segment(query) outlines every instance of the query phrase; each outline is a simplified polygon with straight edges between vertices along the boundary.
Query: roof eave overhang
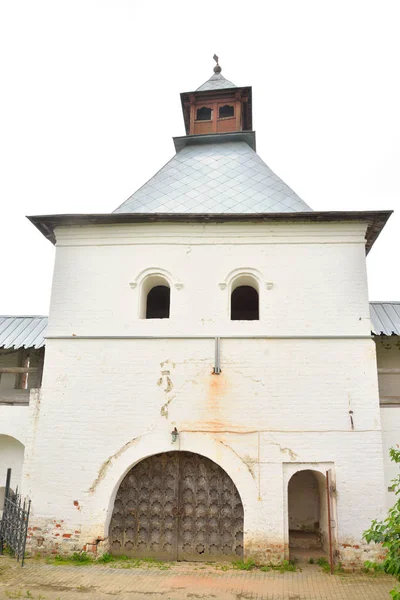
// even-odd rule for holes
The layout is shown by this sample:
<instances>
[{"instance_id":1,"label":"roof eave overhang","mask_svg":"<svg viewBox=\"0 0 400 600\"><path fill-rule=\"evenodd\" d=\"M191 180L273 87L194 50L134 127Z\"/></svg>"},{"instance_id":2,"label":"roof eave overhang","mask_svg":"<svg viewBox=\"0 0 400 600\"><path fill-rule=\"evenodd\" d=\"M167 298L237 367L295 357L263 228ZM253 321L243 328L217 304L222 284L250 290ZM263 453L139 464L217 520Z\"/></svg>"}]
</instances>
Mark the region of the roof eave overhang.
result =
<instances>
[{"instance_id":1,"label":"roof eave overhang","mask_svg":"<svg viewBox=\"0 0 400 600\"><path fill-rule=\"evenodd\" d=\"M189 223L198 222L204 223L241 222L320 222L363 221L367 223L366 240L366 251L367 255L393 211L389 210L383 211L329 211L285 213L183 213L120 213L43 215L27 217L39 230L42 234L54 244L56 243L55 229L60 226L73 226L106 225L133 223L176 222L185 222Z\"/></svg>"},{"instance_id":2,"label":"roof eave overhang","mask_svg":"<svg viewBox=\"0 0 400 600\"><path fill-rule=\"evenodd\" d=\"M238 142L245 142L256 152L256 138L255 131L242 131L240 132L217 133L209 134L203 134L182 136L173 138L176 152L180 152L185 146L190 145L213 144L217 143Z\"/></svg>"}]
</instances>

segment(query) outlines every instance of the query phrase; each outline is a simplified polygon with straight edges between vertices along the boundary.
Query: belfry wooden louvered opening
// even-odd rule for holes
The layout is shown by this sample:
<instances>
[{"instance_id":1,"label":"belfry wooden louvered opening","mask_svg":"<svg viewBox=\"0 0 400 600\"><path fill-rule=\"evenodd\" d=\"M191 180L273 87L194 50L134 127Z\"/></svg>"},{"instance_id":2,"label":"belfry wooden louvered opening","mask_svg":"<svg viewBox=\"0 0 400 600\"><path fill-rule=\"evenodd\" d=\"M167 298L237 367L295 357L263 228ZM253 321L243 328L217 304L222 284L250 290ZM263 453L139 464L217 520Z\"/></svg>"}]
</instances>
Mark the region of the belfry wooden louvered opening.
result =
<instances>
[{"instance_id":1,"label":"belfry wooden louvered opening","mask_svg":"<svg viewBox=\"0 0 400 600\"><path fill-rule=\"evenodd\" d=\"M199 561L240 559L243 555L243 506L238 492L233 482L226 472L214 462L204 456L184 451L172 451L146 458L131 469L123 480L117 493L109 531L110 552L115 555L124 555L132 557L150 557L163 560L182 560Z\"/></svg>"}]
</instances>

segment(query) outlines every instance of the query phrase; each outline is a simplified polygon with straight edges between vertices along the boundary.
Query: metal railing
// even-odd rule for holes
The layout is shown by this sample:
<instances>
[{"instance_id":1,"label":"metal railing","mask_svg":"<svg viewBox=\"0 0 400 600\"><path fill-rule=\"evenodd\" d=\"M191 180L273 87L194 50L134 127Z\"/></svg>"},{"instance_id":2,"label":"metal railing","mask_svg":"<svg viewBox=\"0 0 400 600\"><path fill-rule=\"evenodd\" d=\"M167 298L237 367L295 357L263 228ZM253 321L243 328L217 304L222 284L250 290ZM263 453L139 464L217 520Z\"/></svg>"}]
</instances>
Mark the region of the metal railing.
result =
<instances>
[{"instance_id":1,"label":"metal railing","mask_svg":"<svg viewBox=\"0 0 400 600\"><path fill-rule=\"evenodd\" d=\"M11 551L18 561L21 559L21 567L24 563L25 551L29 518L31 501L26 499L22 500L21 496L18 492L18 487L15 494L10 488L11 474L11 468L7 472L5 494L2 518L0 522L0 554L4 553L4 544Z\"/></svg>"}]
</instances>

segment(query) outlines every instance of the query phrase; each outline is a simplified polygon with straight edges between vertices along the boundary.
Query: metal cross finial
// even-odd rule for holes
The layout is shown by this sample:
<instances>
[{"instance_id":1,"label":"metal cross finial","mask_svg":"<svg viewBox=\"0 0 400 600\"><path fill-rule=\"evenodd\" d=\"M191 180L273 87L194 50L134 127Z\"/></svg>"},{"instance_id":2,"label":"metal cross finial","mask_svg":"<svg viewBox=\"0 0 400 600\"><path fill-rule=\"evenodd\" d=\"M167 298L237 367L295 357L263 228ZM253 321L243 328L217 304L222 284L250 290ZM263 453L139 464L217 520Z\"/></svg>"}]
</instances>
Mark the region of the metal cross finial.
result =
<instances>
[{"instance_id":1,"label":"metal cross finial","mask_svg":"<svg viewBox=\"0 0 400 600\"><path fill-rule=\"evenodd\" d=\"M219 57L215 54L214 53L213 59L215 60L216 64L216 65L213 70L214 70L214 73L221 73L221 68L218 61L219 61Z\"/></svg>"}]
</instances>

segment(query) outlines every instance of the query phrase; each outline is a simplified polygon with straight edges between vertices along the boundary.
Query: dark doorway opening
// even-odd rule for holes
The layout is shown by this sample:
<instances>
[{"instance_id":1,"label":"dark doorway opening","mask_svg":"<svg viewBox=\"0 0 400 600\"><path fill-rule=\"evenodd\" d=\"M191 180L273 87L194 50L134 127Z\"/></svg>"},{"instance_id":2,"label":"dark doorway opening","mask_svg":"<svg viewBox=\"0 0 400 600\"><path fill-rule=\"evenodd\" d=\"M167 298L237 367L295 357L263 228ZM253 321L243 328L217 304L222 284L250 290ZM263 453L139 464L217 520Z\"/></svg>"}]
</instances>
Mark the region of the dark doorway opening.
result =
<instances>
[{"instance_id":1,"label":"dark doorway opening","mask_svg":"<svg viewBox=\"0 0 400 600\"><path fill-rule=\"evenodd\" d=\"M329 548L327 527L328 527L325 487L326 479L321 473L310 470L303 470L294 474L289 481L288 490L289 549L290 559L307 560L311 558L317 559L322 556L326 556Z\"/></svg>"}]
</instances>

